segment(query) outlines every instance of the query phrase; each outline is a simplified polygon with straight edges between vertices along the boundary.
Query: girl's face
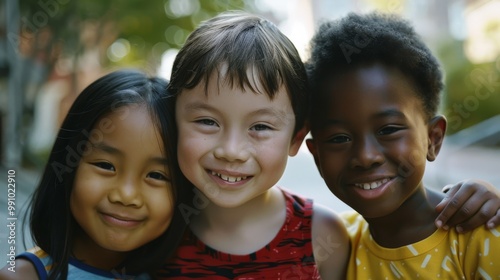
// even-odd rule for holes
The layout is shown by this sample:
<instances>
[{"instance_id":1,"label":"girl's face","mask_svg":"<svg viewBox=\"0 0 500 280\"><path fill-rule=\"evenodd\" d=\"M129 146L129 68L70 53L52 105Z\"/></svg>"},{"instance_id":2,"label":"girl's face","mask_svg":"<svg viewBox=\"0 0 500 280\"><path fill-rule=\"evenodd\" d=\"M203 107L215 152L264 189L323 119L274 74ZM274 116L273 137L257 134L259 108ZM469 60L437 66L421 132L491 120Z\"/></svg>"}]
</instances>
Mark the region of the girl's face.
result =
<instances>
[{"instance_id":1,"label":"girl's face","mask_svg":"<svg viewBox=\"0 0 500 280\"><path fill-rule=\"evenodd\" d=\"M74 255L79 258L100 255L105 252L126 252L136 249L160 236L169 226L173 212L172 187L169 180L166 155L162 148L162 139L145 106L136 105L124 107L102 118L92 133L93 137L89 142L76 173L74 185L70 200L72 214L84 233L76 238Z\"/></svg>"}]
</instances>

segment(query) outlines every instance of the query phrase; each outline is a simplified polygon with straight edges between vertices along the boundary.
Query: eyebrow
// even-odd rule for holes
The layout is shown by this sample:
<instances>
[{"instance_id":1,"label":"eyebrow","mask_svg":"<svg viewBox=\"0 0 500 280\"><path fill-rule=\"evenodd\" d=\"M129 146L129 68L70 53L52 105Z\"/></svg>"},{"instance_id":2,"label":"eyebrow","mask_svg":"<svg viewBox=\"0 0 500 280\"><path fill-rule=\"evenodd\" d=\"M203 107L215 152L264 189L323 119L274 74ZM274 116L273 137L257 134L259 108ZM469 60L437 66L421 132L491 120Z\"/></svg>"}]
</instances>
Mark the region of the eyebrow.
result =
<instances>
[{"instance_id":1,"label":"eyebrow","mask_svg":"<svg viewBox=\"0 0 500 280\"><path fill-rule=\"evenodd\" d=\"M287 114L284 111L272 108L263 108L253 112L250 114L251 116L266 115L273 117L275 117L281 122L286 122L287 118Z\"/></svg>"},{"instance_id":2,"label":"eyebrow","mask_svg":"<svg viewBox=\"0 0 500 280\"><path fill-rule=\"evenodd\" d=\"M190 110L194 111L199 110L204 110L215 111L215 109L203 102L191 102L193 103L188 103L185 107L186 110Z\"/></svg>"},{"instance_id":3,"label":"eyebrow","mask_svg":"<svg viewBox=\"0 0 500 280\"><path fill-rule=\"evenodd\" d=\"M109 154L118 155L122 155L123 153L118 149L109 145L102 141L97 143L90 142L92 148L97 149Z\"/></svg>"},{"instance_id":4,"label":"eyebrow","mask_svg":"<svg viewBox=\"0 0 500 280\"><path fill-rule=\"evenodd\" d=\"M112 155L121 156L123 156L124 153L120 150L106 143L101 141L102 142L95 143L91 143L92 147L96 149ZM167 165L168 167L169 163L168 158L161 156L157 156L159 157L153 157L149 159L150 162L154 162L160 164Z\"/></svg>"},{"instance_id":5,"label":"eyebrow","mask_svg":"<svg viewBox=\"0 0 500 280\"><path fill-rule=\"evenodd\" d=\"M277 117L280 121L284 121L288 118L286 112L272 108L262 108L257 110L250 113L250 116L267 115ZM215 112L218 111L211 106L203 102L194 102L186 105L185 108L188 110L194 110L192 111L201 110L206 110Z\"/></svg>"},{"instance_id":6,"label":"eyebrow","mask_svg":"<svg viewBox=\"0 0 500 280\"><path fill-rule=\"evenodd\" d=\"M382 111L375 114L373 118L377 119L391 117L406 118L406 115L401 112L401 111L394 109L388 109L383 111ZM345 123L345 121L337 119L326 119L325 121L321 122L323 126L325 126L341 124Z\"/></svg>"},{"instance_id":7,"label":"eyebrow","mask_svg":"<svg viewBox=\"0 0 500 280\"><path fill-rule=\"evenodd\" d=\"M376 114L375 113L375 118L392 117L397 117L404 118L407 116L400 111L395 109L388 109L386 110L385 110Z\"/></svg>"}]
</instances>

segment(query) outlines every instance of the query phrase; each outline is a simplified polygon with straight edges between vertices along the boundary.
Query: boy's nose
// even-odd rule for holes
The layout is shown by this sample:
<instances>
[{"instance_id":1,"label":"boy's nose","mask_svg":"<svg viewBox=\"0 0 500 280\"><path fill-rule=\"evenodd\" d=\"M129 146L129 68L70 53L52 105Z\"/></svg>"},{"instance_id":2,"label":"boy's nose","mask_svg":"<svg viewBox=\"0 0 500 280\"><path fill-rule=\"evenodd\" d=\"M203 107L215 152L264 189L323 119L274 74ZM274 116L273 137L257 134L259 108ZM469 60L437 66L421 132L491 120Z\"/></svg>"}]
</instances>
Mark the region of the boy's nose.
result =
<instances>
[{"instance_id":1,"label":"boy's nose","mask_svg":"<svg viewBox=\"0 0 500 280\"><path fill-rule=\"evenodd\" d=\"M118 203L127 206L135 207L140 208L143 204L143 200L142 195L140 189L140 184L130 179L123 179L125 180L120 180L114 188L108 193L108 197L109 201L113 203Z\"/></svg>"},{"instance_id":2,"label":"boy's nose","mask_svg":"<svg viewBox=\"0 0 500 280\"><path fill-rule=\"evenodd\" d=\"M361 167L367 169L372 167L378 165L382 164L385 160L382 148L376 140L372 137L368 137L362 141L358 141L358 143L354 145L353 156L351 162L351 167Z\"/></svg>"},{"instance_id":3,"label":"boy's nose","mask_svg":"<svg viewBox=\"0 0 500 280\"><path fill-rule=\"evenodd\" d=\"M236 161L240 161L244 162L249 158L250 152L250 148L247 140L238 133L229 133L220 139L219 142L214 151L214 155L216 158L225 160L231 162Z\"/></svg>"}]
</instances>

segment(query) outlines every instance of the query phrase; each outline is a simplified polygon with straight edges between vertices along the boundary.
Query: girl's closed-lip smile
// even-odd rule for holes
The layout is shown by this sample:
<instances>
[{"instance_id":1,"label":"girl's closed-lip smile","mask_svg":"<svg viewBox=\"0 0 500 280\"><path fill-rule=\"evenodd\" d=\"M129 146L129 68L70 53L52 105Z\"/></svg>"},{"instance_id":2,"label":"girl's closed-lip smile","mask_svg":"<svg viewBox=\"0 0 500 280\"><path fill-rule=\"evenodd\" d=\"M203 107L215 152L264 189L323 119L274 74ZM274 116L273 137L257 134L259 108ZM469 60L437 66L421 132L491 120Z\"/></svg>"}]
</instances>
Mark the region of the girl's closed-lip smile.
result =
<instances>
[{"instance_id":1,"label":"girl's closed-lip smile","mask_svg":"<svg viewBox=\"0 0 500 280\"><path fill-rule=\"evenodd\" d=\"M112 213L100 212L100 215L104 222L109 225L114 226L129 228L132 228L137 226L146 219L144 218L137 218L125 215L121 215Z\"/></svg>"}]
</instances>

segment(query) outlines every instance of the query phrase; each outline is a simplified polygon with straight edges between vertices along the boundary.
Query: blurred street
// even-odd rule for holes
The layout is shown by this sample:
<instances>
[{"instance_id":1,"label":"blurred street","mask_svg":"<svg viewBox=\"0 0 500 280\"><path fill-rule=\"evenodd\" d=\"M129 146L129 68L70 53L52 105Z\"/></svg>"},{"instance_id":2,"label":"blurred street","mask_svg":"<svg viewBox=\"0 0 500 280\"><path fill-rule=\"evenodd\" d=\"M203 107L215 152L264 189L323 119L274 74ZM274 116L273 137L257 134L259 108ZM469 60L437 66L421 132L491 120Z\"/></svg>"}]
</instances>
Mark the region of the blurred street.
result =
<instances>
[{"instance_id":1,"label":"blurred street","mask_svg":"<svg viewBox=\"0 0 500 280\"><path fill-rule=\"evenodd\" d=\"M0 222L0 265L1 267L5 266L9 256L10 246L15 246L16 253L19 253L25 250L23 243L24 232L29 233L29 228L27 223L23 229L23 217L27 207L26 203L34 188L39 178L38 172L29 170L18 169L7 169L4 165L0 165L1 178L0 185L1 192L0 197ZM8 197L10 192L8 190L8 175L9 170L14 170L15 172L15 185L15 205L14 216L8 215ZM15 243L7 243L15 237ZM28 243L26 247L31 247L32 243ZM12 226L13 222L15 225L15 230ZM10 185L9 189L13 189ZM10 219L13 217L18 219Z\"/></svg>"}]
</instances>

